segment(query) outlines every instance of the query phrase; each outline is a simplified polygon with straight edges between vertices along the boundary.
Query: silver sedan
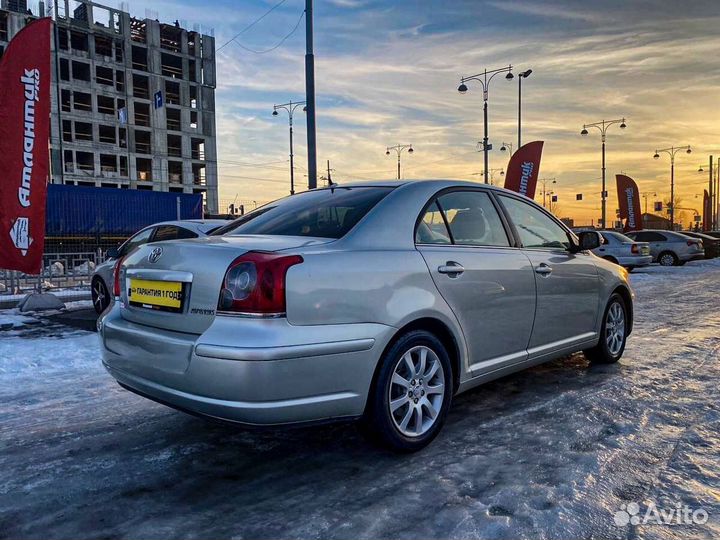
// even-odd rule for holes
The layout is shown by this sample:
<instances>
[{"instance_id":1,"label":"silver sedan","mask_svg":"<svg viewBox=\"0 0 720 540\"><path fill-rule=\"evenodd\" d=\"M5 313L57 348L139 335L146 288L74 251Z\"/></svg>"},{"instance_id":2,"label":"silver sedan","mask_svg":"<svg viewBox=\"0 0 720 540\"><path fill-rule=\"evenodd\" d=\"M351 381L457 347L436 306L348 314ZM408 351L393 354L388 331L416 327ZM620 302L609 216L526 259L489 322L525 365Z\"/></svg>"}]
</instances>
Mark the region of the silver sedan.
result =
<instances>
[{"instance_id":1,"label":"silver sedan","mask_svg":"<svg viewBox=\"0 0 720 540\"><path fill-rule=\"evenodd\" d=\"M528 198L498 188L459 181L433 180L417 182L362 183L310 191L273 202L227 225L215 236L142 245L124 257L117 266L116 303L98 322L105 368L126 389L184 411L244 424L277 425L358 418L377 439L396 450L414 451L428 444L441 429L454 395L495 378L581 350L594 363L617 362L632 328L633 298L625 270L590 253L601 242L597 231L574 234L553 216Z\"/></svg>"}]
</instances>

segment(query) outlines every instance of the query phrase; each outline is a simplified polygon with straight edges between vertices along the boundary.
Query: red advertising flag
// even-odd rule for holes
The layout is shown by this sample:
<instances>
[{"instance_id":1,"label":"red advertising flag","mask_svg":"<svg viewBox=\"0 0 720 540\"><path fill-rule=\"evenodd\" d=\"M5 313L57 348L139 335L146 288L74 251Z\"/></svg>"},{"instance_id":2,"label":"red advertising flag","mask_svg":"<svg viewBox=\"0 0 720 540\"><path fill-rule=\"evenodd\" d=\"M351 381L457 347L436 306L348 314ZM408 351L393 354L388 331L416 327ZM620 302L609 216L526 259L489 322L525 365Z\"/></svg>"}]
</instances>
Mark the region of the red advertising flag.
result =
<instances>
[{"instance_id":1,"label":"red advertising flag","mask_svg":"<svg viewBox=\"0 0 720 540\"><path fill-rule=\"evenodd\" d=\"M620 215L620 219L624 221L623 232L642 230L642 219L639 189L633 179L625 175L617 174L616 178Z\"/></svg>"},{"instance_id":2,"label":"red advertising flag","mask_svg":"<svg viewBox=\"0 0 720 540\"><path fill-rule=\"evenodd\" d=\"M704 190L703 197L703 210L702 219L703 217L702 225L703 231L707 231L711 230L711 204L709 195L708 190Z\"/></svg>"},{"instance_id":3,"label":"red advertising flag","mask_svg":"<svg viewBox=\"0 0 720 540\"><path fill-rule=\"evenodd\" d=\"M504 187L533 199L535 195L535 193L544 141L533 141L522 146L513 154L508 165Z\"/></svg>"},{"instance_id":4,"label":"red advertising flag","mask_svg":"<svg viewBox=\"0 0 720 540\"><path fill-rule=\"evenodd\" d=\"M13 38L0 61L0 268L19 270L28 273L37 273L41 270L44 245L46 190L48 178L50 110L50 40L52 19L42 18L30 23Z\"/></svg>"}]
</instances>

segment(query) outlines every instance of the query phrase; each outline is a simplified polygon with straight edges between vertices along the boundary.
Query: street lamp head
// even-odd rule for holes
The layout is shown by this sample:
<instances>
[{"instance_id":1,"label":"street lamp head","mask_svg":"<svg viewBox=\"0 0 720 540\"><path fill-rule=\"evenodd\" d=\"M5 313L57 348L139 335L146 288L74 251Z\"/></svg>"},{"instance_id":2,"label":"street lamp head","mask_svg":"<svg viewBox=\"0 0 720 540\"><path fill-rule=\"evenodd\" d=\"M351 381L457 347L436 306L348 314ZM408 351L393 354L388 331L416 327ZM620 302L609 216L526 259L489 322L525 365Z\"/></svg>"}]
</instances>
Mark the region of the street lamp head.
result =
<instances>
[{"instance_id":1,"label":"street lamp head","mask_svg":"<svg viewBox=\"0 0 720 540\"><path fill-rule=\"evenodd\" d=\"M504 170L501 170L500 175L501 177L505 176L505 174Z\"/></svg>"},{"instance_id":2,"label":"street lamp head","mask_svg":"<svg viewBox=\"0 0 720 540\"><path fill-rule=\"evenodd\" d=\"M659 159L660 156L659 155L657 152L657 150L653 157L655 159Z\"/></svg>"},{"instance_id":3,"label":"street lamp head","mask_svg":"<svg viewBox=\"0 0 720 540\"><path fill-rule=\"evenodd\" d=\"M525 78L529 77L532 73L532 69L529 69L525 71L520 73L519 76Z\"/></svg>"},{"instance_id":4,"label":"street lamp head","mask_svg":"<svg viewBox=\"0 0 720 540\"><path fill-rule=\"evenodd\" d=\"M303 106L303 112L307 112L307 106Z\"/></svg>"},{"instance_id":5,"label":"street lamp head","mask_svg":"<svg viewBox=\"0 0 720 540\"><path fill-rule=\"evenodd\" d=\"M411 146L408 150L408 153L413 153L414 151L414 150Z\"/></svg>"},{"instance_id":6,"label":"street lamp head","mask_svg":"<svg viewBox=\"0 0 720 540\"><path fill-rule=\"evenodd\" d=\"M466 93L468 90L467 85L466 87L465 83L461 83L458 88L458 92L462 94Z\"/></svg>"},{"instance_id":7,"label":"street lamp head","mask_svg":"<svg viewBox=\"0 0 720 540\"><path fill-rule=\"evenodd\" d=\"M503 145L502 147L501 145L500 151L504 152L508 150L507 149L505 145Z\"/></svg>"},{"instance_id":8,"label":"street lamp head","mask_svg":"<svg viewBox=\"0 0 720 540\"><path fill-rule=\"evenodd\" d=\"M704 170L702 166L700 166L698 170L698 173L700 173L704 172Z\"/></svg>"},{"instance_id":9,"label":"street lamp head","mask_svg":"<svg viewBox=\"0 0 720 540\"><path fill-rule=\"evenodd\" d=\"M279 115L278 114L278 111L277 110L273 110L273 111L272 115L275 116Z\"/></svg>"},{"instance_id":10,"label":"street lamp head","mask_svg":"<svg viewBox=\"0 0 720 540\"><path fill-rule=\"evenodd\" d=\"M622 129L625 129L627 126L624 120L623 120L619 127Z\"/></svg>"},{"instance_id":11,"label":"street lamp head","mask_svg":"<svg viewBox=\"0 0 720 540\"><path fill-rule=\"evenodd\" d=\"M588 134L588 130L585 128L584 127L580 133L583 136L587 136Z\"/></svg>"},{"instance_id":12,"label":"street lamp head","mask_svg":"<svg viewBox=\"0 0 720 540\"><path fill-rule=\"evenodd\" d=\"M692 151L690 147L688 147L686 153L688 154L692 153Z\"/></svg>"},{"instance_id":13,"label":"street lamp head","mask_svg":"<svg viewBox=\"0 0 720 540\"><path fill-rule=\"evenodd\" d=\"M514 79L514 76L512 72L508 72L505 78L507 79L505 80L510 80Z\"/></svg>"},{"instance_id":14,"label":"street lamp head","mask_svg":"<svg viewBox=\"0 0 720 540\"><path fill-rule=\"evenodd\" d=\"M387 150L386 151L386 155L390 155L390 153L389 149Z\"/></svg>"}]
</instances>

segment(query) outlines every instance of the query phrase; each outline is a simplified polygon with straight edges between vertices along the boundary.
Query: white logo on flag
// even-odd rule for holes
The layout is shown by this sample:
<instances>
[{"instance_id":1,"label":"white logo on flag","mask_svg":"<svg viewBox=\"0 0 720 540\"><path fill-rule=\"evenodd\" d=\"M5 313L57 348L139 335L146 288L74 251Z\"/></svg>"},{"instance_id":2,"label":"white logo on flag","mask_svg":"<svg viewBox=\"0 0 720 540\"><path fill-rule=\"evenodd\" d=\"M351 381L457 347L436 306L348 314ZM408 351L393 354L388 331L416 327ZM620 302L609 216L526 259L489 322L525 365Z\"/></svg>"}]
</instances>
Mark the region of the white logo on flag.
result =
<instances>
[{"instance_id":1,"label":"white logo on flag","mask_svg":"<svg viewBox=\"0 0 720 540\"><path fill-rule=\"evenodd\" d=\"M10 236L16 248L20 250L24 257L27 253L28 249L33 240L29 236L29 218L25 217L18 217L10 231Z\"/></svg>"}]
</instances>

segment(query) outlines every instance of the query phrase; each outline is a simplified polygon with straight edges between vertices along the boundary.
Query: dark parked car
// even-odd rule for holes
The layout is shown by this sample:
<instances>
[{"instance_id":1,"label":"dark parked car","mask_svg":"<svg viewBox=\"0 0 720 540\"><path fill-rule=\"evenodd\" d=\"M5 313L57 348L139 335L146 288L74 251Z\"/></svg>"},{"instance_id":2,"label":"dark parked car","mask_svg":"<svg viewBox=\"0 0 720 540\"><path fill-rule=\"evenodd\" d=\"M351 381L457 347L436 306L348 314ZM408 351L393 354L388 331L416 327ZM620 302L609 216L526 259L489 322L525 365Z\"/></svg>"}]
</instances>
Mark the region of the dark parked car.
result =
<instances>
[{"instance_id":1,"label":"dark parked car","mask_svg":"<svg viewBox=\"0 0 720 540\"><path fill-rule=\"evenodd\" d=\"M720 231L707 231L707 232L703 234L706 234L715 238L716 238L720 239Z\"/></svg>"},{"instance_id":2,"label":"dark parked car","mask_svg":"<svg viewBox=\"0 0 720 540\"><path fill-rule=\"evenodd\" d=\"M720 238L709 235L709 234L698 232L683 231L684 235L702 240L705 253L705 259L711 259L720 256Z\"/></svg>"}]
</instances>

